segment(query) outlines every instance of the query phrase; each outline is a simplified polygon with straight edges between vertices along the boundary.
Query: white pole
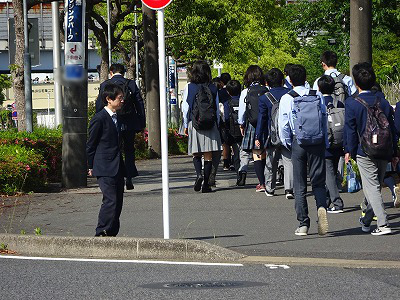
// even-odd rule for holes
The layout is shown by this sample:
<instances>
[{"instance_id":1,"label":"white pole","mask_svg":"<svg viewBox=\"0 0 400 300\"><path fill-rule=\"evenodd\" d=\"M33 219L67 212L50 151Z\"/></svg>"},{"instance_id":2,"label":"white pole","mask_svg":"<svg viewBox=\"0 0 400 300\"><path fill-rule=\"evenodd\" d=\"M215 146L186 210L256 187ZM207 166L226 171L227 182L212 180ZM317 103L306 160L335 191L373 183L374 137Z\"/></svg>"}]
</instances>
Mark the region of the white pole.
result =
<instances>
[{"instance_id":1,"label":"white pole","mask_svg":"<svg viewBox=\"0 0 400 300\"><path fill-rule=\"evenodd\" d=\"M158 20L158 38L159 60L159 75L160 97L160 109L161 131L162 176L163 198L163 217L164 239L170 239L169 216L169 184L168 161L168 157L167 114L166 91L166 70L165 47L164 17L164 10L162 9L157 12Z\"/></svg>"},{"instance_id":2,"label":"white pole","mask_svg":"<svg viewBox=\"0 0 400 300\"><path fill-rule=\"evenodd\" d=\"M62 124L62 91L60 71L61 61L60 38L59 10L59 4L56 0L51 3L52 7L52 25L53 47L53 59L54 93L55 120L55 126Z\"/></svg>"},{"instance_id":3,"label":"white pole","mask_svg":"<svg viewBox=\"0 0 400 300\"><path fill-rule=\"evenodd\" d=\"M138 87L140 87L139 74L139 52L138 41L137 18L137 6L135 6L135 58L136 62L135 66L136 70L136 83Z\"/></svg>"},{"instance_id":4,"label":"white pole","mask_svg":"<svg viewBox=\"0 0 400 300\"><path fill-rule=\"evenodd\" d=\"M47 122L47 128L51 128L50 125L50 94L49 92L47 93L48 99L48 107Z\"/></svg>"},{"instance_id":5,"label":"white pole","mask_svg":"<svg viewBox=\"0 0 400 300\"><path fill-rule=\"evenodd\" d=\"M108 50L109 66L111 66L112 60L111 43L112 38L111 35L111 28L110 5L110 0L107 0L107 15L108 33Z\"/></svg>"}]
</instances>

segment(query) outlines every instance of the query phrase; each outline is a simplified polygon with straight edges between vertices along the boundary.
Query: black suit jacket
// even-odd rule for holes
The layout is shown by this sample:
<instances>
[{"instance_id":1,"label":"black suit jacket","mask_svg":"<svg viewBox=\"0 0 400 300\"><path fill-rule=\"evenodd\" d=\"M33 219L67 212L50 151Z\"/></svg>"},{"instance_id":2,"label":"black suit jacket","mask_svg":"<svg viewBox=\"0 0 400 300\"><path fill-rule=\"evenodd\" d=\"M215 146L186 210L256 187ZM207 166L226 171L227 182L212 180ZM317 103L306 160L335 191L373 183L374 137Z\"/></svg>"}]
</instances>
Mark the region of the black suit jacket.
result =
<instances>
[{"instance_id":1,"label":"black suit jacket","mask_svg":"<svg viewBox=\"0 0 400 300\"><path fill-rule=\"evenodd\" d=\"M118 130L109 114L105 109L103 109L95 115L91 120L89 127L89 137L87 143L87 150L88 168L93 170L93 176L105 176L112 177L117 175L120 170L125 175L125 170L121 150L121 140L119 132L121 126L118 119Z\"/></svg>"},{"instance_id":2,"label":"black suit jacket","mask_svg":"<svg viewBox=\"0 0 400 300\"><path fill-rule=\"evenodd\" d=\"M134 105L137 111L129 115L121 116L121 121L125 130L130 130L139 131L143 130L146 126L146 121L145 114L144 103L139 90L134 80L129 80L129 87L132 92L134 96ZM110 83L114 83L122 85L128 80L121 75L117 74L111 78L101 83L98 97L96 101L96 113L102 110L104 106L102 102L101 96L103 92L106 85Z\"/></svg>"}]
</instances>

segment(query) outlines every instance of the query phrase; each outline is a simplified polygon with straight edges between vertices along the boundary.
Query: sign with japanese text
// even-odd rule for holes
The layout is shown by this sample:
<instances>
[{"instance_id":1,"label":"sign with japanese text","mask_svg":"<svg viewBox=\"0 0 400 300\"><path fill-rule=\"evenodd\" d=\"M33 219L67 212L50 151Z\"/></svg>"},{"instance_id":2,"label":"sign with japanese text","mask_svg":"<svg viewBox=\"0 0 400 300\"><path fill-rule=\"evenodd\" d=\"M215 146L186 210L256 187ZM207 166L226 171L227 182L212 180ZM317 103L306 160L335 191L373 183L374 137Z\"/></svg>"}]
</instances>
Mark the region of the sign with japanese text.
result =
<instances>
[{"instance_id":1,"label":"sign with japanese text","mask_svg":"<svg viewBox=\"0 0 400 300\"><path fill-rule=\"evenodd\" d=\"M70 80L79 80L84 78L85 48L85 34L84 30L85 18L85 0L66 0L65 33L65 79Z\"/></svg>"}]
</instances>

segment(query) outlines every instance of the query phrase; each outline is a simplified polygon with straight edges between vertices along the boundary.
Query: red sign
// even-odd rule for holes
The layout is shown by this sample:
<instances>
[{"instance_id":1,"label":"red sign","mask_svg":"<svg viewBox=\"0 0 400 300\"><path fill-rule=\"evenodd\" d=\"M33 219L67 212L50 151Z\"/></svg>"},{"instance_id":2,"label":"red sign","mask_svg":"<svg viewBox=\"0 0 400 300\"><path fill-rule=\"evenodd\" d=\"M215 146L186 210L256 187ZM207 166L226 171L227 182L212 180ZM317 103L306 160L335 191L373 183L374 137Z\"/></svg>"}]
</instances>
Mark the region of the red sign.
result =
<instances>
[{"instance_id":1,"label":"red sign","mask_svg":"<svg viewBox=\"0 0 400 300\"><path fill-rule=\"evenodd\" d=\"M169 5L172 1L173 0L142 0L143 4L144 4L148 7L154 10L157 10L162 9Z\"/></svg>"}]
</instances>

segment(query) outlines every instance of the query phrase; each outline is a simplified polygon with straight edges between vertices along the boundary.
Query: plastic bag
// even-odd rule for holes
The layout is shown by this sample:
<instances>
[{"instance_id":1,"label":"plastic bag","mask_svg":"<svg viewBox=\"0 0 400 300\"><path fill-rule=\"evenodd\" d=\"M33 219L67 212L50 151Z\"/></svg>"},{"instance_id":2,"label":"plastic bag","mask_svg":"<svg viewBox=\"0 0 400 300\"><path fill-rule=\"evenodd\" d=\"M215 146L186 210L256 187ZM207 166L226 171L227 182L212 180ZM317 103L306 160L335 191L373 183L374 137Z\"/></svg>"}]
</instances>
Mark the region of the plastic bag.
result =
<instances>
[{"instance_id":1,"label":"plastic bag","mask_svg":"<svg viewBox=\"0 0 400 300\"><path fill-rule=\"evenodd\" d=\"M347 187L348 193L353 193L357 192L361 189L361 185L360 181L357 177L356 173L354 171L350 162L348 162L347 165L347 173L346 177L347 183Z\"/></svg>"}]
</instances>

